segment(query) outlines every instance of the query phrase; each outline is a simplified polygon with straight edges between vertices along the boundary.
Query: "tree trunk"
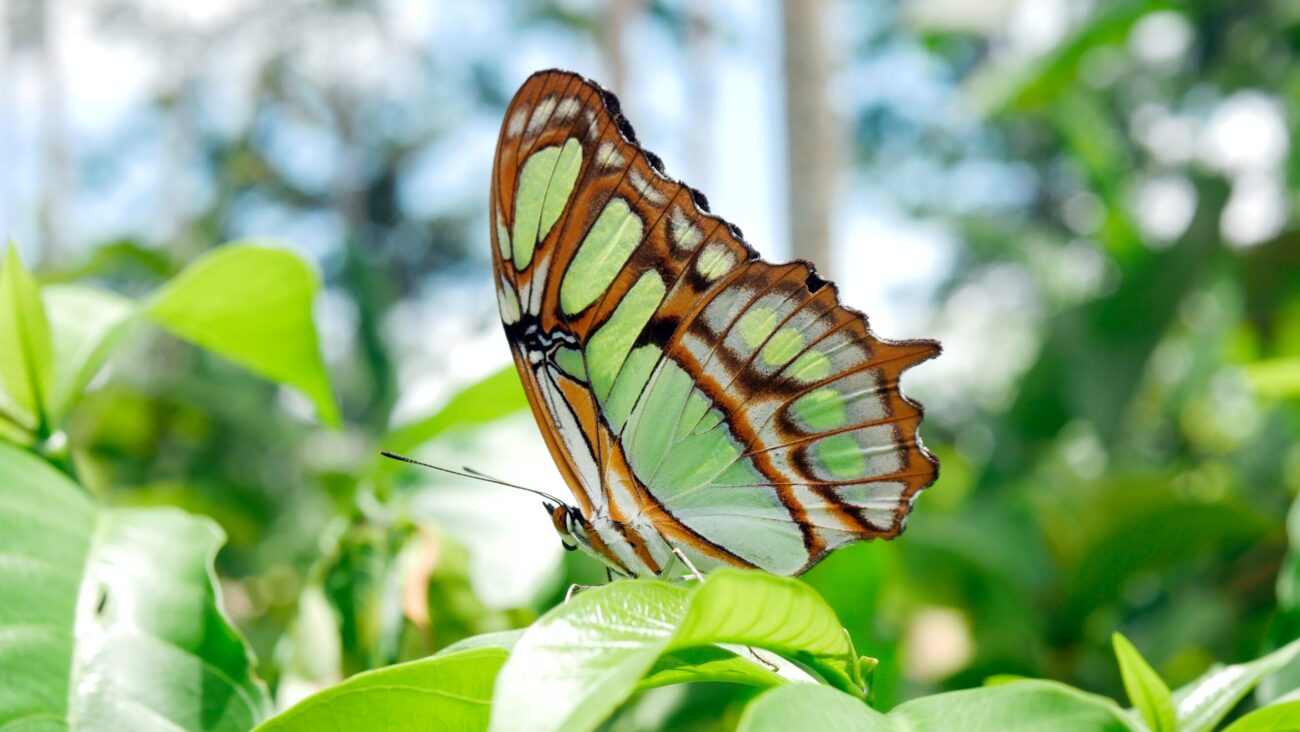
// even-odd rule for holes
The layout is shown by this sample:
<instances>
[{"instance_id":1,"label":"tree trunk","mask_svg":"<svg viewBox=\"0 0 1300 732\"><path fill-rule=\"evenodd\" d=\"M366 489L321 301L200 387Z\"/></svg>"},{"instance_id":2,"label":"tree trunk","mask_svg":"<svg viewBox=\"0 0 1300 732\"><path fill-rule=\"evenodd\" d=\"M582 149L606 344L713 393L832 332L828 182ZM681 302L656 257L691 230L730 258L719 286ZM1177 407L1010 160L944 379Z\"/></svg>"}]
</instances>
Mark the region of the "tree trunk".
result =
<instances>
[{"instance_id":1,"label":"tree trunk","mask_svg":"<svg viewBox=\"0 0 1300 732\"><path fill-rule=\"evenodd\" d=\"M623 35L630 19L636 10L637 0L612 0L607 9L601 34L602 49L610 68L609 88L617 95L622 97L625 91L626 73L626 63L623 46Z\"/></svg>"},{"instance_id":2,"label":"tree trunk","mask_svg":"<svg viewBox=\"0 0 1300 732\"><path fill-rule=\"evenodd\" d=\"M43 173L39 209L39 228L41 240L41 261L46 262L57 261L65 243L66 213L64 202L72 193L69 183L67 140L64 115L63 82L56 27L58 10L56 2L39 3L39 26L38 47L41 84L40 102L41 108Z\"/></svg>"},{"instance_id":3,"label":"tree trunk","mask_svg":"<svg viewBox=\"0 0 1300 732\"><path fill-rule=\"evenodd\" d=\"M687 63L686 86L690 109L690 121L687 127L686 163L689 176L683 179L696 188L707 192L714 189L711 163L713 158L716 86L714 82L714 22L710 4L705 0L693 0L686 5L686 25L685 48Z\"/></svg>"},{"instance_id":4,"label":"tree trunk","mask_svg":"<svg viewBox=\"0 0 1300 732\"><path fill-rule=\"evenodd\" d=\"M835 196L837 131L833 113L828 103L828 82L830 71L824 31L826 1L822 0L783 0L784 76L786 96L789 238L792 253L795 257L813 262L825 276L833 277L830 240L831 216Z\"/></svg>"}]
</instances>

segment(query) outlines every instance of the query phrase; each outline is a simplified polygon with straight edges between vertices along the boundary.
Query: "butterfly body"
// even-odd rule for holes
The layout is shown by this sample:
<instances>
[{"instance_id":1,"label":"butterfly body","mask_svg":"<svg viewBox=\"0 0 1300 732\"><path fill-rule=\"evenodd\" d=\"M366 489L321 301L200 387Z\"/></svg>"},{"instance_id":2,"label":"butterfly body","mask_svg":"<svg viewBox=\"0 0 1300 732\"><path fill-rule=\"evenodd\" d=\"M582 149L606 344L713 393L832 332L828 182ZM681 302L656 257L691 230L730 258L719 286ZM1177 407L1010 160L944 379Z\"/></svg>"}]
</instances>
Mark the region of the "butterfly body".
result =
<instances>
[{"instance_id":1,"label":"butterfly body","mask_svg":"<svg viewBox=\"0 0 1300 732\"><path fill-rule=\"evenodd\" d=\"M832 549L857 540L898 535L916 494L935 480L937 464L916 437L922 411L896 388L901 371L939 352L933 341L889 342L871 335L861 315L840 305L834 288L803 262L772 264L759 259L734 226L711 214L702 194L664 175L659 160L639 147L613 96L577 74L550 70L530 77L510 104L498 143L492 189L494 270L502 320L530 405L577 503L554 519L562 536L625 576L663 575L673 570L675 548L703 571L718 566L754 567L786 575L801 573Z\"/></svg>"}]
</instances>

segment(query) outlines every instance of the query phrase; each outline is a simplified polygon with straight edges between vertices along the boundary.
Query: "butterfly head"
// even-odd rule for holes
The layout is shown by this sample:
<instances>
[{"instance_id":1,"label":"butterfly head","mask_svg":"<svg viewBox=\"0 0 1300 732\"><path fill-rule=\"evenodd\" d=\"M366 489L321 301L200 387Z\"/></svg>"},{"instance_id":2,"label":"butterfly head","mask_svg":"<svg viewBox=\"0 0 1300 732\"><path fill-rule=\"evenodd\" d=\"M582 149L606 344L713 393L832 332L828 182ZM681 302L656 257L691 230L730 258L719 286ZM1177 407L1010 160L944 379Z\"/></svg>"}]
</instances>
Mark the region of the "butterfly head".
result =
<instances>
[{"instance_id":1,"label":"butterfly head","mask_svg":"<svg viewBox=\"0 0 1300 732\"><path fill-rule=\"evenodd\" d=\"M563 547L568 551L576 550L582 545L588 543L584 520L579 509L573 506L544 502L543 506L550 515L553 525L560 536Z\"/></svg>"}]
</instances>

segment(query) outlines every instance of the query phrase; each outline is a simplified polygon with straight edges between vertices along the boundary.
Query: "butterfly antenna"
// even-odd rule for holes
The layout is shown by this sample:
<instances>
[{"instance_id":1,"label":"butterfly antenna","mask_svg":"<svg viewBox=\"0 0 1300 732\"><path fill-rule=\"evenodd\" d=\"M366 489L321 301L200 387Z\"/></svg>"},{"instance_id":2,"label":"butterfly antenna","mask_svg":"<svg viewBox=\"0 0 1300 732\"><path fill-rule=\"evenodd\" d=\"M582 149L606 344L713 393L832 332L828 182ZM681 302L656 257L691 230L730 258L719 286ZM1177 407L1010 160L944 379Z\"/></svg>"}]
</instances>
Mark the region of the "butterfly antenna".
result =
<instances>
[{"instance_id":1,"label":"butterfly antenna","mask_svg":"<svg viewBox=\"0 0 1300 732\"><path fill-rule=\"evenodd\" d=\"M492 483L532 493L559 505L567 505L565 502L545 492L488 476L470 468L465 467L463 472L427 463L399 454L386 451L380 451L382 456L398 461L458 476Z\"/></svg>"}]
</instances>

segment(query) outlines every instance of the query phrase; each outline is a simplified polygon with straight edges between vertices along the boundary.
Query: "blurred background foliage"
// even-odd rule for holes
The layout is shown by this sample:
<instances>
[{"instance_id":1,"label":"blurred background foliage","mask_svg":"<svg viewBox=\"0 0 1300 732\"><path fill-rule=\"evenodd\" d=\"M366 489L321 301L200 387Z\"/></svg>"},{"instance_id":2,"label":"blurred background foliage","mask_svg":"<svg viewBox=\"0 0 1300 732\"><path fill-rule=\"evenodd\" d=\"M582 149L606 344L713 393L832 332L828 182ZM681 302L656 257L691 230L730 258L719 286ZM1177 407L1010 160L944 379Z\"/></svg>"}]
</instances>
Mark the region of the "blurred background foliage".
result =
<instances>
[{"instance_id":1,"label":"blurred background foliage","mask_svg":"<svg viewBox=\"0 0 1300 732\"><path fill-rule=\"evenodd\" d=\"M1297 634L1300 617L1284 517L1300 485L1300 236L1296 218L1300 10L1285 0L1163 2L1035 0L930 0L722 3L658 0L401 4L395 0L244 1L0 0L0 223L47 282L93 281L133 295L148 292L215 244L256 233L289 240L319 265L326 283L315 314L343 417L339 430L320 426L307 399L155 332L133 334L71 418L80 477L111 504L174 505L214 518L230 535L218 563L226 606L251 640L281 704L363 669L425 655L473 633L521 626L561 599L568 583L603 581L602 570L562 550L536 501L519 493L382 463L376 451L387 448L564 491L529 415L495 318L485 195L499 117L514 88L536 68L571 67L616 88L645 141L770 257L813 256L884 337L940 337L946 354L910 375L906 388L927 406L925 441L943 460L940 481L922 496L902 539L843 549L806 576L836 608L859 649L880 659L874 692L882 709L928 691L977 685L995 673L1053 678L1116 697L1122 688L1108 641L1120 629L1174 687L1199 675L1213 659L1246 659ZM703 724L746 690L704 685L654 691L634 702L612 727Z\"/></svg>"}]
</instances>

